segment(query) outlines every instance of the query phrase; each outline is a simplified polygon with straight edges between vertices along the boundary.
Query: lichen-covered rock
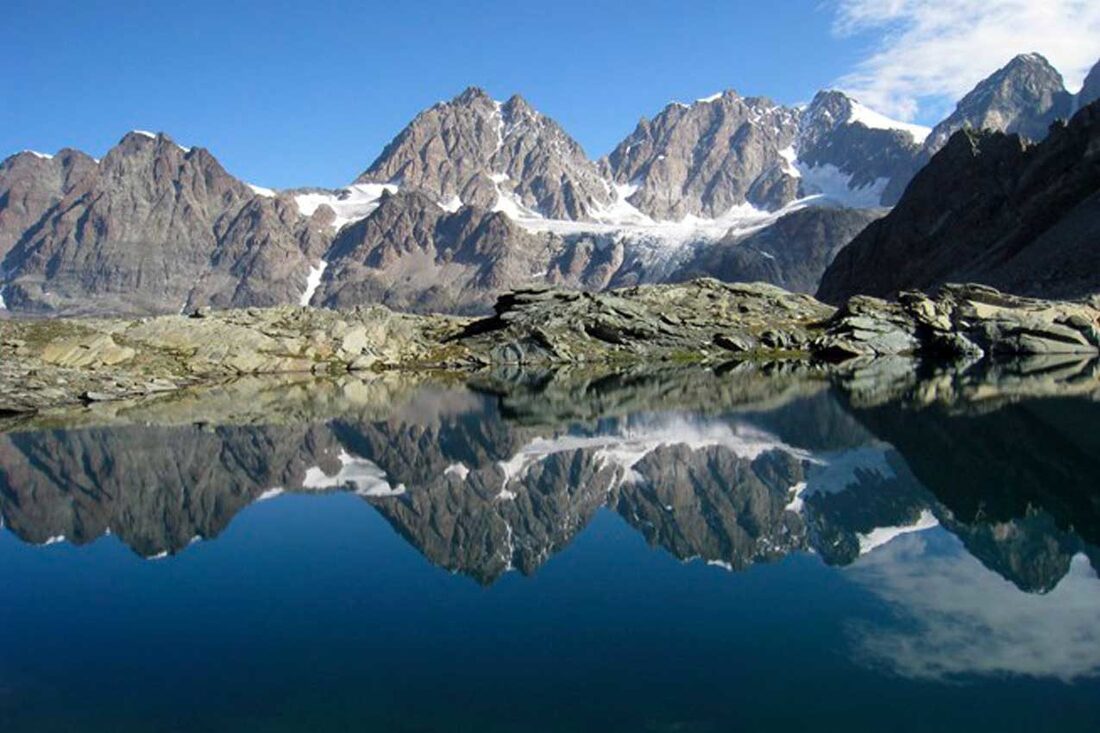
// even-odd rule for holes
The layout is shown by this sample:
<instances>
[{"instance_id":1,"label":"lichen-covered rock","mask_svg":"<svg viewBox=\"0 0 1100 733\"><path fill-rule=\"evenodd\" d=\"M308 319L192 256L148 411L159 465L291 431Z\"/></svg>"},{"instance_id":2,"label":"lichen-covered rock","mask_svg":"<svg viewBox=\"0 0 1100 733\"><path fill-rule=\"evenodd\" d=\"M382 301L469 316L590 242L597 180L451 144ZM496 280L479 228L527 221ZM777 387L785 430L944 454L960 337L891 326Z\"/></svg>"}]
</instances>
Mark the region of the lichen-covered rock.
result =
<instances>
[{"instance_id":1,"label":"lichen-covered rock","mask_svg":"<svg viewBox=\"0 0 1100 733\"><path fill-rule=\"evenodd\" d=\"M192 385L245 375L285 373L331 373L423 363L444 367L455 350L444 346L445 339L457 333L466 322L442 317L421 317L398 314L381 307L356 308L345 312L286 306L276 308L202 312L202 317L172 316L133 320L0 320L0 412L22 412L58 404L119 399L175 390Z\"/></svg>"},{"instance_id":2,"label":"lichen-covered rock","mask_svg":"<svg viewBox=\"0 0 1100 733\"><path fill-rule=\"evenodd\" d=\"M816 340L814 346L817 353L832 361L842 361L852 357L909 354L917 352L921 345L915 336L916 322L900 305L867 296L852 297L835 315L831 321L827 332Z\"/></svg>"},{"instance_id":3,"label":"lichen-covered rock","mask_svg":"<svg viewBox=\"0 0 1100 733\"><path fill-rule=\"evenodd\" d=\"M557 368L563 365L614 366L792 360L836 362L912 354L972 362L983 357L1058 355L1093 358L1100 354L1100 298L1074 302L1043 301L1006 295L982 286L949 286L934 297L906 292L896 304L864 296L853 298L839 312L803 294L760 283L732 284L704 279L678 285L648 285L601 293L572 292L544 287L513 291L499 298L494 316L478 320L434 315L399 314L379 305L340 311L287 306L197 313L202 317L174 316L132 320L0 320L0 412L30 411L61 404L142 396L247 375L283 373L332 374L367 369L441 369L452 370Z\"/></svg>"},{"instance_id":4,"label":"lichen-covered rock","mask_svg":"<svg viewBox=\"0 0 1100 733\"><path fill-rule=\"evenodd\" d=\"M814 353L835 360L861 356L919 354L975 359L985 356L1025 356L1067 354L1094 355L1100 353L1100 300L1096 297L1080 301L1050 301L1007 295L985 285L945 285L934 298L918 292L902 293L896 303L865 296L854 296L832 318L824 334L813 343Z\"/></svg>"},{"instance_id":5,"label":"lichen-covered rock","mask_svg":"<svg viewBox=\"0 0 1100 733\"><path fill-rule=\"evenodd\" d=\"M495 316L469 325L461 340L468 349L490 363L530 364L552 362L655 359L662 360L731 360L738 356L802 350L833 310L806 295L796 294L763 283L727 284L706 278L681 285L640 286L606 293L581 293L542 288L515 291L499 299Z\"/></svg>"}]
</instances>

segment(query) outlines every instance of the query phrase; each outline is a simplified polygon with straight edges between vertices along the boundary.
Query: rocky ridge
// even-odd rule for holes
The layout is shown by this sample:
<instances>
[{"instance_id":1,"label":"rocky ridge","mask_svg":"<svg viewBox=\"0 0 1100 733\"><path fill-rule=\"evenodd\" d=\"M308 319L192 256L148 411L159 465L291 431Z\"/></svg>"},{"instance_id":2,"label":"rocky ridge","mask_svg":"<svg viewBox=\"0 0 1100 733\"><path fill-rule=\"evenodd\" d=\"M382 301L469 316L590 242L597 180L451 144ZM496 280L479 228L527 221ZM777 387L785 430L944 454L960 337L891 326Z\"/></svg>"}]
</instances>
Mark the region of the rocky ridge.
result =
<instances>
[{"instance_id":1,"label":"rocky ridge","mask_svg":"<svg viewBox=\"0 0 1100 733\"><path fill-rule=\"evenodd\" d=\"M245 375L287 373L345 373L349 371L439 369L470 371L488 368L601 364L614 365L807 359L834 362L860 357L911 355L958 359L1028 355L1096 355L1100 349L1100 301L1052 302L1007 296L983 286L950 286L934 298L918 293L906 294L897 304L859 296L838 311L809 297L764 284L728 284L706 279L678 285L641 286L600 294L542 288L515 291L497 301L495 315L482 319L398 314L379 305L336 311L297 307L224 311L197 310L190 315L131 320L0 321L0 410L20 413L66 403L100 401L160 393Z\"/></svg>"},{"instance_id":2,"label":"rocky ridge","mask_svg":"<svg viewBox=\"0 0 1100 733\"><path fill-rule=\"evenodd\" d=\"M1067 124L1056 124L1045 141L1033 145L1012 134L960 130L916 177L897 206L888 215L870 225L839 252L823 276L817 297L836 303L858 293L889 298L906 289L931 290L947 282L980 282L1016 294L1060 298L1080 297L1096 291L1100 250L1096 246L1100 206L1100 101L1081 109Z\"/></svg>"}]
</instances>

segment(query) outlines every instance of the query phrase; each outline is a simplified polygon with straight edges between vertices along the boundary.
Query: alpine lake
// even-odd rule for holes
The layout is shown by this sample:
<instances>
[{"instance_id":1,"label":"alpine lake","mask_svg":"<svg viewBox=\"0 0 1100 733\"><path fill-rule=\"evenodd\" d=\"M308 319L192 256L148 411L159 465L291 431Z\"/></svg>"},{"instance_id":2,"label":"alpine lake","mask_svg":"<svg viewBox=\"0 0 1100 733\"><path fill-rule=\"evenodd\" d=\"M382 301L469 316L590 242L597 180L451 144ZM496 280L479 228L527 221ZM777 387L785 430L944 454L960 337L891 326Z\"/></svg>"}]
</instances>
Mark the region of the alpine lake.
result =
<instances>
[{"instance_id":1,"label":"alpine lake","mask_svg":"<svg viewBox=\"0 0 1100 733\"><path fill-rule=\"evenodd\" d=\"M883 362L837 374L790 365L433 375L395 373L337 378L246 379L157 399L104 403L0 421L0 650L0 729L8 733L171 731L554 731L1097 731L1100 725L1100 407L1094 361L1022 361L969 372Z\"/></svg>"}]
</instances>

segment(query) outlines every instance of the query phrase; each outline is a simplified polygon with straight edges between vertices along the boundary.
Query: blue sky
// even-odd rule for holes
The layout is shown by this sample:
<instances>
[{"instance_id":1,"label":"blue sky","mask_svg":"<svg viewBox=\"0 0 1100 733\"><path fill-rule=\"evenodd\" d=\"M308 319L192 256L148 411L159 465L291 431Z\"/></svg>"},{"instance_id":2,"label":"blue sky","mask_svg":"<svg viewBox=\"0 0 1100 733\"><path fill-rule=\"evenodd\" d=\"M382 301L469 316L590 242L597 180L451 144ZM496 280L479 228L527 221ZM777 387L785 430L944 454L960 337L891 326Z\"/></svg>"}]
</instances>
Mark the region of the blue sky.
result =
<instances>
[{"instance_id":1,"label":"blue sky","mask_svg":"<svg viewBox=\"0 0 1100 733\"><path fill-rule=\"evenodd\" d=\"M934 123L955 91L944 87L971 80L932 81L899 95L896 73L889 90L875 89L874 80L907 65L898 38L913 46L942 36L922 25L929 0L895 0L893 16L867 11L867 0L796 0L777 2L554 1L404 2L206 2L61 2L57 0L6 0L0 59L6 71L0 84L0 155L26 148L50 152L69 145L100 156L130 128L166 131L182 144L211 148L231 173L251 182L274 187L345 184L363 169L416 112L473 84L501 99L517 91L571 132L594 158L605 153L645 115L652 115L672 99L688 101L728 87L788 103L807 101L817 89L844 83L907 118ZM1093 12L1076 0L1050 0L1060 7L1047 38L990 41L979 79L1016 52L1063 48L1067 25L1084 37L1069 64L1076 70L1096 47L1089 38ZM982 6L1014 3L1022 0L984 0Z\"/></svg>"}]
</instances>

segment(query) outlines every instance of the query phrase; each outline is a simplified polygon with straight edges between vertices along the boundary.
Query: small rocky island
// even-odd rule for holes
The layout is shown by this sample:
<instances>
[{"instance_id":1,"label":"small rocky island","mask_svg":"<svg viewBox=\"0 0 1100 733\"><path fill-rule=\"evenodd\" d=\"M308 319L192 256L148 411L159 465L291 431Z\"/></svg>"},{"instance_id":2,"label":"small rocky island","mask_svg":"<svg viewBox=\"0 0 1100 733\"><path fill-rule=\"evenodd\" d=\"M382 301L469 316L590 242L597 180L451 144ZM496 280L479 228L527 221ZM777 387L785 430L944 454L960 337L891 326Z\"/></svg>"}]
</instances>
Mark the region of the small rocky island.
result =
<instances>
[{"instance_id":1,"label":"small rocky island","mask_svg":"<svg viewBox=\"0 0 1100 733\"><path fill-rule=\"evenodd\" d=\"M491 367L552 367L573 364L620 366L651 364L799 361L828 365L900 355L972 361L987 357L1071 354L1100 355L1100 296L1080 301L1049 301L1010 296L980 285L947 285L934 296L903 292L895 302L857 295L837 310L808 296L761 283L737 284L702 279L682 284L645 285L596 294L543 287L515 290L500 296L492 315L482 318L402 314L380 306L362 306L343 311L288 306L217 311L202 308L185 315L132 319L0 320L0 413L23 413L64 405L157 395L199 385L219 383L244 375L301 373L330 374L369 370L445 371L469 374Z\"/></svg>"}]
</instances>

